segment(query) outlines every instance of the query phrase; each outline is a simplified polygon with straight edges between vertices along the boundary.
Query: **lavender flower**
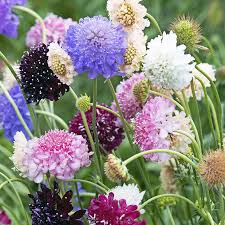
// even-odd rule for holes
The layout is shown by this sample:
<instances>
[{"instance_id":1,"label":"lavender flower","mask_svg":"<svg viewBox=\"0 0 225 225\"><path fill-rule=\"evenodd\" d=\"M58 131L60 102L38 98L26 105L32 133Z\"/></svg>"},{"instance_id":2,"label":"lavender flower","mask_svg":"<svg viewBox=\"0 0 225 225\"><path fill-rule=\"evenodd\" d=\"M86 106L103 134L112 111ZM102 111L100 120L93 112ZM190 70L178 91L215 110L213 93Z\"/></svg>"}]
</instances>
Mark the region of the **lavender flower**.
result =
<instances>
[{"instance_id":1,"label":"lavender flower","mask_svg":"<svg viewBox=\"0 0 225 225\"><path fill-rule=\"evenodd\" d=\"M90 79L94 79L100 74L107 78L120 74L118 73L120 65L124 64L124 57L126 50L126 34L123 30L122 26L116 25L111 22L106 18L101 16L96 16L92 18L87 17L80 20L79 24L70 27L67 32L65 39L65 47L68 53L71 57L73 61L75 69L79 74L84 73L88 73Z\"/></svg>"}]
</instances>

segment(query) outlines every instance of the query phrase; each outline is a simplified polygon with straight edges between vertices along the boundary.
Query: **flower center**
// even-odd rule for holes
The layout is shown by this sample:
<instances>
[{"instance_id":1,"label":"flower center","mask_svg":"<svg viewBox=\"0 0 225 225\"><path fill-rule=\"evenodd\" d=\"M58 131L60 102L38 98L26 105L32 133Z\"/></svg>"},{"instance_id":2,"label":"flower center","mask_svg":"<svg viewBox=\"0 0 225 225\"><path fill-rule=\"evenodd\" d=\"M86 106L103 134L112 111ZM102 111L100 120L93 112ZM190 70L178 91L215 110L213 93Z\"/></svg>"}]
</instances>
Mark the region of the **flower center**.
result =
<instances>
[{"instance_id":1,"label":"flower center","mask_svg":"<svg viewBox=\"0 0 225 225\"><path fill-rule=\"evenodd\" d=\"M53 72L61 76L65 76L66 74L66 66L60 62L60 60L58 55L54 55L52 59L52 68L50 68L54 71Z\"/></svg>"},{"instance_id":2,"label":"flower center","mask_svg":"<svg viewBox=\"0 0 225 225\"><path fill-rule=\"evenodd\" d=\"M127 3L123 3L118 11L117 16L118 22L127 27L130 26L132 26L135 22L136 21L135 17L135 13L131 5Z\"/></svg>"},{"instance_id":3,"label":"flower center","mask_svg":"<svg viewBox=\"0 0 225 225\"><path fill-rule=\"evenodd\" d=\"M133 44L128 44L128 47L125 54L125 65L131 65L135 56L136 56L137 51Z\"/></svg>"}]
</instances>

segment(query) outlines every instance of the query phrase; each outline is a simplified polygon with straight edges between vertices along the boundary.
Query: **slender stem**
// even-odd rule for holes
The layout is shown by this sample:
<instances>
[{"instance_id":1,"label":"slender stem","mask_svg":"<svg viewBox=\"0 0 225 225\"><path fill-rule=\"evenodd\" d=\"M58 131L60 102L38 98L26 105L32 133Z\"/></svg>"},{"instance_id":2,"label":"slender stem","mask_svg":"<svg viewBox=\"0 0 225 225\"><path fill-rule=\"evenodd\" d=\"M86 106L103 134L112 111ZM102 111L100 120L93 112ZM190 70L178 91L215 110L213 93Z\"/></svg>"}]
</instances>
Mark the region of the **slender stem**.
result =
<instances>
[{"instance_id":1,"label":"slender stem","mask_svg":"<svg viewBox=\"0 0 225 225\"><path fill-rule=\"evenodd\" d=\"M65 130L68 130L68 126L63 119L62 119L58 116L52 113L40 110L37 110L35 111L37 114L44 115L54 118Z\"/></svg>"},{"instance_id":2,"label":"slender stem","mask_svg":"<svg viewBox=\"0 0 225 225\"><path fill-rule=\"evenodd\" d=\"M125 165L125 166L138 158L143 156L146 155L156 153L166 153L171 155L175 155L179 157L185 161L193 166L193 168L197 169L198 167L195 163L186 156L183 154L182 153L171 150L165 149L151 149L153 150L149 150L142 152L141 152L129 158L122 163Z\"/></svg>"},{"instance_id":3,"label":"slender stem","mask_svg":"<svg viewBox=\"0 0 225 225\"><path fill-rule=\"evenodd\" d=\"M225 214L224 210L225 210L224 206L223 193L223 186L221 186L219 191L220 203L220 225L225 225Z\"/></svg>"},{"instance_id":4,"label":"slender stem","mask_svg":"<svg viewBox=\"0 0 225 225\"><path fill-rule=\"evenodd\" d=\"M162 32L158 23L155 18L151 15L147 13L146 16L154 26L156 28L160 35L162 35Z\"/></svg>"},{"instance_id":5,"label":"slender stem","mask_svg":"<svg viewBox=\"0 0 225 225\"><path fill-rule=\"evenodd\" d=\"M78 201L80 208L81 209L83 209L82 202L80 196L80 194L78 188L77 182L75 182L74 186L75 184L75 188Z\"/></svg>"},{"instance_id":6,"label":"slender stem","mask_svg":"<svg viewBox=\"0 0 225 225\"><path fill-rule=\"evenodd\" d=\"M170 209L168 205L167 208L166 207L168 215L170 219L171 225L176 225L174 220Z\"/></svg>"},{"instance_id":7,"label":"slender stem","mask_svg":"<svg viewBox=\"0 0 225 225\"><path fill-rule=\"evenodd\" d=\"M186 95L184 90L182 90L182 94L183 100L186 110L187 115L191 115L191 114L188 102Z\"/></svg>"},{"instance_id":8,"label":"slender stem","mask_svg":"<svg viewBox=\"0 0 225 225\"><path fill-rule=\"evenodd\" d=\"M81 196L79 197L91 197L92 198L96 196L96 194L94 193L89 192L86 192L78 194Z\"/></svg>"},{"instance_id":9,"label":"slender stem","mask_svg":"<svg viewBox=\"0 0 225 225\"><path fill-rule=\"evenodd\" d=\"M21 222L17 217L17 216L14 211L13 209L12 211L12 207L9 207L1 202L0 201L0 206L5 212L6 210L7 215L9 215L11 220L13 221L13 224L18 225L22 224L21 223Z\"/></svg>"},{"instance_id":10,"label":"slender stem","mask_svg":"<svg viewBox=\"0 0 225 225\"><path fill-rule=\"evenodd\" d=\"M33 138L33 135L30 130L23 118L16 104L13 99L10 95L9 93L4 86L0 80L0 87L4 93L6 97L12 106L15 111L16 114L21 123L29 136L32 138Z\"/></svg>"},{"instance_id":11,"label":"slender stem","mask_svg":"<svg viewBox=\"0 0 225 225\"><path fill-rule=\"evenodd\" d=\"M120 119L121 119L120 115L116 112L115 112L109 108L105 107L106 106L98 105L97 103L96 108L98 108L104 110L111 113ZM92 102L91 105L93 106Z\"/></svg>"},{"instance_id":12,"label":"slender stem","mask_svg":"<svg viewBox=\"0 0 225 225\"><path fill-rule=\"evenodd\" d=\"M14 8L13 9L19 10L25 12L29 14L38 20L42 29L42 41L45 45L47 43L46 30L46 29L43 19L34 11L28 8L22 6L16 5L12 7Z\"/></svg>"}]
</instances>

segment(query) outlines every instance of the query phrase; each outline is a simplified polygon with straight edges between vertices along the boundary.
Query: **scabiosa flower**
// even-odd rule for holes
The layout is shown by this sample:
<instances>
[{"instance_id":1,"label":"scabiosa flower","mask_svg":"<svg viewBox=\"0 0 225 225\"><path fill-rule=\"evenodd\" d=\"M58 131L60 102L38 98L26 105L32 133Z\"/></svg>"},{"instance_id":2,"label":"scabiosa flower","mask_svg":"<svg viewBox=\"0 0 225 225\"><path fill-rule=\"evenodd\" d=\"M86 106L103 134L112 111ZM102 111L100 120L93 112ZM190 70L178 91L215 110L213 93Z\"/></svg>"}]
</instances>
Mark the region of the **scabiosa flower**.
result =
<instances>
[{"instance_id":1,"label":"scabiosa flower","mask_svg":"<svg viewBox=\"0 0 225 225\"><path fill-rule=\"evenodd\" d=\"M107 9L109 13L110 18L113 22L118 23L124 26L126 31L128 32L132 32L134 30L144 30L144 28L149 26L150 22L146 19L143 17L145 17L147 13L147 9L142 5L139 3L143 0L108 0L107 5Z\"/></svg>"},{"instance_id":2,"label":"scabiosa flower","mask_svg":"<svg viewBox=\"0 0 225 225\"><path fill-rule=\"evenodd\" d=\"M181 90L190 85L192 78L192 71L194 68L195 64L193 63L194 59L191 55L184 53L186 46L182 45L177 46L177 38L175 33L171 32L167 35L164 31L163 36L159 36L152 40L148 44L148 48L147 53L144 60L144 70L147 78L151 81L152 85L161 88L170 89Z\"/></svg>"},{"instance_id":3,"label":"scabiosa flower","mask_svg":"<svg viewBox=\"0 0 225 225\"><path fill-rule=\"evenodd\" d=\"M38 102L42 99L48 99L52 101L60 99L58 98L62 95L69 90L69 86L62 83L49 67L48 64L48 57L47 55L49 50L45 44L41 44L37 46L30 49L29 52L25 52L21 60L19 68L22 87L27 97L27 102L29 103L34 102Z\"/></svg>"},{"instance_id":4,"label":"scabiosa flower","mask_svg":"<svg viewBox=\"0 0 225 225\"><path fill-rule=\"evenodd\" d=\"M108 195L108 196L101 194L98 198L92 199L92 200L88 209L88 217L90 224L95 225L109 224L112 225L121 225L119 224L128 225L130 224L135 225L146 225L146 224L145 220L139 221L138 220L140 216L140 212L138 211L138 207L135 203L135 205L128 205L125 199L123 199L115 200L114 195L111 191Z\"/></svg>"},{"instance_id":5,"label":"scabiosa flower","mask_svg":"<svg viewBox=\"0 0 225 225\"><path fill-rule=\"evenodd\" d=\"M138 100L133 91L135 86L136 85L140 82L146 79L143 73L137 73L128 79L123 81L117 86L116 93L117 98L125 119L129 121L133 118L134 118L136 114L142 110L142 103ZM113 102L112 107L113 110L117 112L117 108L115 102Z\"/></svg>"},{"instance_id":6,"label":"scabiosa flower","mask_svg":"<svg viewBox=\"0 0 225 225\"><path fill-rule=\"evenodd\" d=\"M106 153L104 154L110 153L118 147L122 142L124 138L123 132L122 128L117 126L116 121L117 123L117 117L111 113L106 111L102 109L97 108L96 111L96 117L97 121L96 126L97 129L99 142L102 153ZM82 135L87 141L89 144L89 149L91 152L91 147L84 127L80 111L70 122L69 131L74 133L78 135ZM92 107L90 110L85 113L90 131L93 133L92 122Z\"/></svg>"},{"instance_id":7,"label":"scabiosa flower","mask_svg":"<svg viewBox=\"0 0 225 225\"><path fill-rule=\"evenodd\" d=\"M147 102L143 108L142 112L137 115L135 119L135 143L139 145L142 151L154 149L170 149L184 153L188 151L189 147L188 146L191 142L185 136L181 135L174 134L174 132L179 130L183 130L191 134L189 117L188 119L183 112L179 112L175 110L175 105L168 100L162 97L156 97L151 99ZM145 156L146 159L158 162L166 161L166 160L170 159L170 155L163 153L159 153L155 154L150 154Z\"/></svg>"},{"instance_id":8,"label":"scabiosa flower","mask_svg":"<svg viewBox=\"0 0 225 225\"><path fill-rule=\"evenodd\" d=\"M50 13L44 20L44 22L46 29L47 43L56 42L60 42L61 44L64 40L65 34L69 27L69 26L74 25L77 23L71 19L70 18L66 19L63 18L53 14L54 13ZM37 21L35 25L29 30L26 36L26 46L31 47L39 44L42 43L42 29L40 23Z\"/></svg>"},{"instance_id":9,"label":"scabiosa flower","mask_svg":"<svg viewBox=\"0 0 225 225\"><path fill-rule=\"evenodd\" d=\"M18 130L24 132L25 136L29 139L29 136L18 118L14 109L9 101L4 94L0 94L0 123L2 123L3 128L5 132L5 137L10 140L9 141L13 142L14 138L14 136ZM19 85L14 85L9 91L9 93L12 98L16 104L23 118L30 130L34 129L33 128L33 125L32 120L23 95L20 89Z\"/></svg>"},{"instance_id":10,"label":"scabiosa flower","mask_svg":"<svg viewBox=\"0 0 225 225\"><path fill-rule=\"evenodd\" d=\"M126 49L126 34L123 29L121 25L116 25L111 22L106 18L101 16L96 16L92 18L87 17L80 20L79 24L70 27L67 32L65 39L65 46L68 53L71 57L73 61L74 66L79 74L84 73L89 73L89 78L94 79L100 74L106 78L109 78L115 75L118 75L120 65L124 64L124 57Z\"/></svg>"},{"instance_id":11,"label":"scabiosa flower","mask_svg":"<svg viewBox=\"0 0 225 225\"><path fill-rule=\"evenodd\" d=\"M58 43L52 43L48 46L49 52L47 53L48 59L48 64L50 68L51 68L53 72L63 84L67 84L68 85L72 84L73 80L73 77L78 74L75 72L71 58L69 56Z\"/></svg>"},{"instance_id":12,"label":"scabiosa flower","mask_svg":"<svg viewBox=\"0 0 225 225\"><path fill-rule=\"evenodd\" d=\"M25 5L27 1L25 0L0 0L0 10L1 8L0 15L0 21L1 19L0 27L0 34L6 35L7 36L11 38L16 38L18 34L17 31L19 23L19 19L17 15L12 12L12 7L16 5Z\"/></svg>"},{"instance_id":13,"label":"scabiosa flower","mask_svg":"<svg viewBox=\"0 0 225 225\"><path fill-rule=\"evenodd\" d=\"M206 87L210 87L211 85L210 81L199 71L195 68L192 72L193 76L194 87L195 91L196 99L200 101L204 96L204 92L201 83L195 78L198 78L202 80L205 86ZM202 64L198 64L199 68L209 75L210 78L214 81L216 80L215 73L216 73L216 69L212 65L205 63L200 63ZM186 95L188 98L192 97L192 90L190 85L189 87L184 90Z\"/></svg>"},{"instance_id":14,"label":"scabiosa flower","mask_svg":"<svg viewBox=\"0 0 225 225\"><path fill-rule=\"evenodd\" d=\"M11 221L8 216L4 211L0 210L0 224L3 225L10 225L11 223Z\"/></svg>"},{"instance_id":15,"label":"scabiosa flower","mask_svg":"<svg viewBox=\"0 0 225 225\"><path fill-rule=\"evenodd\" d=\"M85 225L81 220L85 213L85 210L80 210L75 212L71 215L73 208L71 201L73 195L72 191L67 191L63 197L60 197L58 184L55 181L53 191L45 186L44 184L41 184L41 191L36 192L35 196L29 194L29 197L34 201L30 204L30 208L32 219L32 225L51 225L55 224L70 225Z\"/></svg>"}]
</instances>

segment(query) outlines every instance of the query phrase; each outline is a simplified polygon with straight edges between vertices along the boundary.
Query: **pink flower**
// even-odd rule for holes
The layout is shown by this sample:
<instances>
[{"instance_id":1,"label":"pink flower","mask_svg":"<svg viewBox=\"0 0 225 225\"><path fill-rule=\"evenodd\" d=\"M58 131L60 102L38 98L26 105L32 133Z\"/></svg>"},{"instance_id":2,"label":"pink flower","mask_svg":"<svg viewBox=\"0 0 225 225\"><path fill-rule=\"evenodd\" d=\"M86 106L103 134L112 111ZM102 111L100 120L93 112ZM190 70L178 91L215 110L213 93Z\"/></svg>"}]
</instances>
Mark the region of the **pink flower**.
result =
<instances>
[{"instance_id":1,"label":"pink flower","mask_svg":"<svg viewBox=\"0 0 225 225\"><path fill-rule=\"evenodd\" d=\"M8 216L5 212L0 210L0 224L5 225L10 225L11 223L11 221Z\"/></svg>"},{"instance_id":2,"label":"pink flower","mask_svg":"<svg viewBox=\"0 0 225 225\"><path fill-rule=\"evenodd\" d=\"M136 84L145 79L145 77L143 73L138 74L138 72L128 79L123 81L117 86L117 90L116 95L120 105L122 111L126 120L130 121L133 117L134 118L137 113L141 111L142 107L141 108L141 103L137 100L133 92L133 89ZM117 108L115 102L113 102L112 106L112 110L117 111Z\"/></svg>"},{"instance_id":3,"label":"pink flower","mask_svg":"<svg viewBox=\"0 0 225 225\"><path fill-rule=\"evenodd\" d=\"M127 205L126 200L124 199L116 200L114 199L114 195L111 191L108 196L101 194L98 198L92 199L91 203L88 209L88 216L90 224L95 225L102 225L106 224L115 225L131 225L129 224L136 225L146 225L146 222L144 220L140 221L136 221L140 217L140 213L138 210L138 206L136 205Z\"/></svg>"},{"instance_id":4,"label":"pink flower","mask_svg":"<svg viewBox=\"0 0 225 225\"><path fill-rule=\"evenodd\" d=\"M74 25L77 23L71 20L73 19L62 19L64 18L58 16L51 13L44 19L45 27L46 25L47 39L47 43L56 42L60 41L61 43L62 41L63 43L65 34L70 25ZM36 22L36 26L35 24L28 32L26 38L26 45L29 47L31 47L40 43L42 43L42 30L39 22Z\"/></svg>"}]
</instances>

